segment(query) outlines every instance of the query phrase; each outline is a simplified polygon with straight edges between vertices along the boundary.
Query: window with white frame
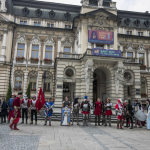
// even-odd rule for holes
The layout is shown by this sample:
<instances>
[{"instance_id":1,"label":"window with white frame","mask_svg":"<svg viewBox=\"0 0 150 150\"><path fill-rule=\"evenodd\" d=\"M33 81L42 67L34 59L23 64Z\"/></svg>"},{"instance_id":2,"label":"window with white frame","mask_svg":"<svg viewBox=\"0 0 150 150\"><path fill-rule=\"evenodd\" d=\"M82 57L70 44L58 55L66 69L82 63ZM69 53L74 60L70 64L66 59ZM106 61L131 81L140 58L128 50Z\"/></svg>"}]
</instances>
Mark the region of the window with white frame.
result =
<instances>
[{"instance_id":1,"label":"window with white frame","mask_svg":"<svg viewBox=\"0 0 150 150\"><path fill-rule=\"evenodd\" d=\"M45 81L44 87L44 91L50 91L51 81L51 79L50 78L46 78Z\"/></svg>"},{"instance_id":2,"label":"window with white frame","mask_svg":"<svg viewBox=\"0 0 150 150\"><path fill-rule=\"evenodd\" d=\"M104 45L98 44L97 43L96 48L103 49L104 47Z\"/></svg>"},{"instance_id":3,"label":"window with white frame","mask_svg":"<svg viewBox=\"0 0 150 150\"><path fill-rule=\"evenodd\" d=\"M23 57L24 57L25 44L22 44L18 43L17 52L17 56L18 58Z\"/></svg>"},{"instance_id":4,"label":"window with white frame","mask_svg":"<svg viewBox=\"0 0 150 150\"><path fill-rule=\"evenodd\" d=\"M52 60L52 46L46 46L45 54L45 58L48 59Z\"/></svg>"},{"instance_id":5,"label":"window with white frame","mask_svg":"<svg viewBox=\"0 0 150 150\"><path fill-rule=\"evenodd\" d=\"M34 26L40 26L40 22L34 22Z\"/></svg>"},{"instance_id":6,"label":"window with white frame","mask_svg":"<svg viewBox=\"0 0 150 150\"><path fill-rule=\"evenodd\" d=\"M127 52L127 58L133 58L133 53L131 52Z\"/></svg>"},{"instance_id":7,"label":"window with white frame","mask_svg":"<svg viewBox=\"0 0 150 150\"><path fill-rule=\"evenodd\" d=\"M27 25L27 21L20 21L20 24L23 25Z\"/></svg>"},{"instance_id":8,"label":"window with white frame","mask_svg":"<svg viewBox=\"0 0 150 150\"><path fill-rule=\"evenodd\" d=\"M39 45L32 45L32 58L38 58L39 49Z\"/></svg>"},{"instance_id":9,"label":"window with white frame","mask_svg":"<svg viewBox=\"0 0 150 150\"><path fill-rule=\"evenodd\" d=\"M143 32L138 32L138 36L143 36Z\"/></svg>"},{"instance_id":10,"label":"window with white frame","mask_svg":"<svg viewBox=\"0 0 150 150\"><path fill-rule=\"evenodd\" d=\"M144 94L146 94L146 83L145 82L141 82L141 95Z\"/></svg>"},{"instance_id":11,"label":"window with white frame","mask_svg":"<svg viewBox=\"0 0 150 150\"><path fill-rule=\"evenodd\" d=\"M127 35L132 35L132 31L127 31Z\"/></svg>"},{"instance_id":12,"label":"window with white frame","mask_svg":"<svg viewBox=\"0 0 150 150\"><path fill-rule=\"evenodd\" d=\"M144 61L145 63L144 53L139 53L139 62L141 65L145 65L145 64Z\"/></svg>"},{"instance_id":13,"label":"window with white frame","mask_svg":"<svg viewBox=\"0 0 150 150\"><path fill-rule=\"evenodd\" d=\"M22 77L20 76L16 76L15 79L15 89L21 89L22 85Z\"/></svg>"},{"instance_id":14,"label":"window with white frame","mask_svg":"<svg viewBox=\"0 0 150 150\"><path fill-rule=\"evenodd\" d=\"M71 29L71 25L65 25L65 29Z\"/></svg>"},{"instance_id":15,"label":"window with white frame","mask_svg":"<svg viewBox=\"0 0 150 150\"><path fill-rule=\"evenodd\" d=\"M36 86L37 78L35 77L31 77L30 79L30 83L31 91L36 91Z\"/></svg>"},{"instance_id":16,"label":"window with white frame","mask_svg":"<svg viewBox=\"0 0 150 150\"><path fill-rule=\"evenodd\" d=\"M71 49L70 47L64 47L64 53L65 53L64 57L70 57Z\"/></svg>"}]
</instances>

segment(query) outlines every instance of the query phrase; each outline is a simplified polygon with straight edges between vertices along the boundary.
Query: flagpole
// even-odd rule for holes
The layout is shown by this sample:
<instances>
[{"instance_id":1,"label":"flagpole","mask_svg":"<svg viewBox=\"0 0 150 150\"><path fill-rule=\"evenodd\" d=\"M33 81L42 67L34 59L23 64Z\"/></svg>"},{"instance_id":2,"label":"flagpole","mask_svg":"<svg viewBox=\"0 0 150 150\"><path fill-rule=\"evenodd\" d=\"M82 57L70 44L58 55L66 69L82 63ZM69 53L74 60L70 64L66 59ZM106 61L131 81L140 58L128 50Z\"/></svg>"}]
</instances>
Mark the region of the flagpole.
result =
<instances>
[{"instance_id":1,"label":"flagpole","mask_svg":"<svg viewBox=\"0 0 150 150\"><path fill-rule=\"evenodd\" d=\"M41 46L40 44L39 55L38 68L38 74L37 79L36 92L36 97L37 99L38 91L38 84L39 72L40 60L41 47Z\"/></svg>"},{"instance_id":2,"label":"flagpole","mask_svg":"<svg viewBox=\"0 0 150 150\"><path fill-rule=\"evenodd\" d=\"M27 72L28 60L28 51L27 53L26 66L25 78L24 83L24 96L25 94L25 90L26 84Z\"/></svg>"}]
</instances>

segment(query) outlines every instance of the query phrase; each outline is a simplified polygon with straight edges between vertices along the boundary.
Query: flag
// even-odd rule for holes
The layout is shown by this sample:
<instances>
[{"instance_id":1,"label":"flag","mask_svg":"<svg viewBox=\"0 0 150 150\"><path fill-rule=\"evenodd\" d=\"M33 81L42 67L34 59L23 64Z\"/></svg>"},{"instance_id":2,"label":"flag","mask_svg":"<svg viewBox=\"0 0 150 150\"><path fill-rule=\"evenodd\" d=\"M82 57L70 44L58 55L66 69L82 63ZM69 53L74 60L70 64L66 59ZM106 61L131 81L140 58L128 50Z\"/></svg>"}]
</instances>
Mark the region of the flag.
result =
<instances>
[{"instance_id":1,"label":"flag","mask_svg":"<svg viewBox=\"0 0 150 150\"><path fill-rule=\"evenodd\" d=\"M42 108L45 103L45 99L42 91L42 89L41 87L38 95L38 98L36 104L36 108L38 111Z\"/></svg>"}]
</instances>

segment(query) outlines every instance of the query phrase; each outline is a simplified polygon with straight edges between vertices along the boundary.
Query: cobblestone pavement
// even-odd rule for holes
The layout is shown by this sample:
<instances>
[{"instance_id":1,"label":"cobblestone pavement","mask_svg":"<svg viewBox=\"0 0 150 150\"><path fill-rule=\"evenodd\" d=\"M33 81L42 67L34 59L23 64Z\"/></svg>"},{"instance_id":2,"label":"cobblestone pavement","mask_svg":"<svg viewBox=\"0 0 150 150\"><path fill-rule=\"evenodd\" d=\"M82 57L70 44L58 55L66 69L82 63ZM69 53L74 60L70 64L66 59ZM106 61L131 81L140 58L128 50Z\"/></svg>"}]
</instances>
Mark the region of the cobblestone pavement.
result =
<instances>
[{"instance_id":1,"label":"cobblestone pavement","mask_svg":"<svg viewBox=\"0 0 150 150\"><path fill-rule=\"evenodd\" d=\"M38 121L38 125L28 125L24 124L17 127L21 130L18 131L12 130L9 129L8 124L0 125L0 150L27 150L25 149L32 150L141 150L141 149L145 150L149 150L150 144L150 131L145 128L147 127L141 128L143 129L138 128L133 130L128 129L120 130L116 129L116 125L114 124L110 127L106 127L102 126L98 127L95 127L94 124L89 127L77 126L78 125L70 126L60 126L60 122L53 122L51 127L47 126L43 126L44 122L42 121Z\"/></svg>"}]
</instances>

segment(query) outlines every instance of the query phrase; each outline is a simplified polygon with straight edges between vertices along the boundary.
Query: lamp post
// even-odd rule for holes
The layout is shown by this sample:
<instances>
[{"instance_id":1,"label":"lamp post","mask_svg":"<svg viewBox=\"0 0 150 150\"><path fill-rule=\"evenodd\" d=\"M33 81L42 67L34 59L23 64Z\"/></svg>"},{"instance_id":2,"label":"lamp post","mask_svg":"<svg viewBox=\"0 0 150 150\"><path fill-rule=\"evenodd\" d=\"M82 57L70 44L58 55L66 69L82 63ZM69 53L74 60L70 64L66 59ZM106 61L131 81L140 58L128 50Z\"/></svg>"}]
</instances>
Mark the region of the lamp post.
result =
<instances>
[{"instance_id":1,"label":"lamp post","mask_svg":"<svg viewBox=\"0 0 150 150\"><path fill-rule=\"evenodd\" d=\"M41 67L41 70L45 72L44 73L42 77L43 81L43 94L45 98L44 92L45 94L44 88L46 76L46 72L47 72L49 68L45 67Z\"/></svg>"}]
</instances>

